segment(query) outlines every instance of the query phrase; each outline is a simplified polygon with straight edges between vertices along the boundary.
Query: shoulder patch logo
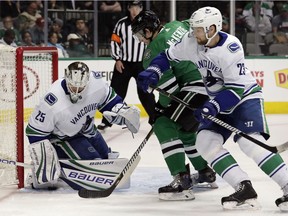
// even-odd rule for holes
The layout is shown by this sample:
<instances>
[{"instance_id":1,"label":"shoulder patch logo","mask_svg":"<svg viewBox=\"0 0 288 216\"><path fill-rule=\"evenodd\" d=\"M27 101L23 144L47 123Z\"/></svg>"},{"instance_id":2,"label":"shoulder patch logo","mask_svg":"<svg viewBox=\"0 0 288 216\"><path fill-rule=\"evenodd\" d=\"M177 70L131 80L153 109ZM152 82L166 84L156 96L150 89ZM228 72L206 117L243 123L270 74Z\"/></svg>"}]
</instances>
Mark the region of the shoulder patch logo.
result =
<instances>
[{"instance_id":1,"label":"shoulder patch logo","mask_svg":"<svg viewBox=\"0 0 288 216\"><path fill-rule=\"evenodd\" d=\"M101 72L96 71L92 71L93 76L97 79L103 78L102 77Z\"/></svg>"},{"instance_id":2,"label":"shoulder patch logo","mask_svg":"<svg viewBox=\"0 0 288 216\"><path fill-rule=\"evenodd\" d=\"M45 97L44 100L51 106L55 104L58 100L58 98L53 94L52 93L48 93Z\"/></svg>"},{"instance_id":3,"label":"shoulder patch logo","mask_svg":"<svg viewBox=\"0 0 288 216\"><path fill-rule=\"evenodd\" d=\"M240 46L235 42L231 43L227 46L229 51L233 53L238 52L236 51L240 50Z\"/></svg>"}]
</instances>

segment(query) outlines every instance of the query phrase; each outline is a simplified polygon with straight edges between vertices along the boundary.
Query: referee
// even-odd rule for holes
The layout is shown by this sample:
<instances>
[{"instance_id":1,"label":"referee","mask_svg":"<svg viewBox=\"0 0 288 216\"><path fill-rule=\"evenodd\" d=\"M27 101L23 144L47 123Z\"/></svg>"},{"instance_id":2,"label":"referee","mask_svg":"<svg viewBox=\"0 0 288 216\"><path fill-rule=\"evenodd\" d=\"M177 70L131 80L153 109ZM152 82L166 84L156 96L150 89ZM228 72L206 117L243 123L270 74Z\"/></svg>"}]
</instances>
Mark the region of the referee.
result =
<instances>
[{"instance_id":1,"label":"referee","mask_svg":"<svg viewBox=\"0 0 288 216\"><path fill-rule=\"evenodd\" d=\"M141 43L133 37L131 27L131 23L134 18L143 10L143 6L141 1L130 1L128 4L129 15L122 18L117 22L114 28L111 39L111 53L112 57L115 61L115 65L114 68L111 82L111 86L119 96L125 99L127 92L130 79L133 77L137 80L138 74L144 70L142 63L143 56L145 48L145 45L142 41ZM149 94L144 92L137 87L137 91L139 99L145 110L148 113L150 122L154 119L154 111L155 99L153 94ZM97 125L99 130L103 130L108 127L112 127L104 117L103 118L101 124Z\"/></svg>"}]
</instances>

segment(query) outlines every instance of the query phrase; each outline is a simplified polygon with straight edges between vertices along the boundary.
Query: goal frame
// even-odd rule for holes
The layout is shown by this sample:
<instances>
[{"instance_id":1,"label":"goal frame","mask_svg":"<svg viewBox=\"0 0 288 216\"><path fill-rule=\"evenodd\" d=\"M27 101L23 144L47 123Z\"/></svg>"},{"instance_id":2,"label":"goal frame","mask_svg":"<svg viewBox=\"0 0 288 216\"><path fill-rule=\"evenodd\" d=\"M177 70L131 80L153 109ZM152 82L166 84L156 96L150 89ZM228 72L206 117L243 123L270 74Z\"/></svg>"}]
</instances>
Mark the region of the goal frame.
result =
<instances>
[{"instance_id":1,"label":"goal frame","mask_svg":"<svg viewBox=\"0 0 288 216\"><path fill-rule=\"evenodd\" d=\"M24 98L23 87L24 89L23 80L23 76L24 66L23 62L24 58L24 53L51 53L52 57L52 77L51 84L58 79L58 52L56 47L18 47L16 50L16 66L15 64L16 72L16 83L17 87L16 102L16 130L17 138L16 136L17 152L17 161L24 163L24 146L25 148L24 141ZM18 166L16 173L18 180L18 188L24 188L24 167Z\"/></svg>"}]
</instances>

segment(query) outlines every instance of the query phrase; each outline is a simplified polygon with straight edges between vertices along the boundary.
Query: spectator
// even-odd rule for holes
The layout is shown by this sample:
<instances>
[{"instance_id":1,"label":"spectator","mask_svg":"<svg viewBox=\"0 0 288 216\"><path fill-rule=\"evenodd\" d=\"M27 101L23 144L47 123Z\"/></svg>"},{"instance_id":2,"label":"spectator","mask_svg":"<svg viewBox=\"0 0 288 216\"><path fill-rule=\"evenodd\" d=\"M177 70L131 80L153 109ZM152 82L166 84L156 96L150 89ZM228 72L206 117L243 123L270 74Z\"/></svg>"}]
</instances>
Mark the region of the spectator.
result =
<instances>
[{"instance_id":1,"label":"spectator","mask_svg":"<svg viewBox=\"0 0 288 216\"><path fill-rule=\"evenodd\" d=\"M42 17L40 13L38 11L38 6L36 2L37 1L31 1L27 6L25 11L21 13L21 15L27 17L29 24L29 28L32 28L35 24L37 19Z\"/></svg>"},{"instance_id":2,"label":"spectator","mask_svg":"<svg viewBox=\"0 0 288 216\"><path fill-rule=\"evenodd\" d=\"M98 15L98 19L100 20L104 20L106 21L105 25L101 25L100 24L98 33L99 37L99 42L103 44L109 44L110 42L110 37L114 27L117 22L122 16L122 7L119 1L115 1L111 0L113 1L99 1L98 6L99 13Z\"/></svg>"},{"instance_id":3,"label":"spectator","mask_svg":"<svg viewBox=\"0 0 288 216\"><path fill-rule=\"evenodd\" d=\"M287 38L288 30L288 4L284 4L282 7L281 11L280 9L280 14L273 17L272 22L272 30L274 38L274 42L277 43L286 43L288 42Z\"/></svg>"},{"instance_id":4,"label":"spectator","mask_svg":"<svg viewBox=\"0 0 288 216\"><path fill-rule=\"evenodd\" d=\"M29 25L28 18L26 16L20 15L16 18L16 19L14 23L15 29L17 29L22 36L22 33L28 30L29 29Z\"/></svg>"},{"instance_id":5,"label":"spectator","mask_svg":"<svg viewBox=\"0 0 288 216\"><path fill-rule=\"evenodd\" d=\"M37 46L44 46L44 25L45 19L41 17L36 20L36 25L30 29L29 30L31 33L33 41Z\"/></svg>"},{"instance_id":6,"label":"spectator","mask_svg":"<svg viewBox=\"0 0 288 216\"><path fill-rule=\"evenodd\" d=\"M89 49L89 52L92 52L93 48L93 44L92 39L88 33L89 32L84 18L77 18L75 21L75 29L76 29L74 33L79 36L83 43L87 48L88 51Z\"/></svg>"},{"instance_id":7,"label":"spectator","mask_svg":"<svg viewBox=\"0 0 288 216\"><path fill-rule=\"evenodd\" d=\"M15 42L15 32L11 29L7 29L9 30L6 30L2 39L0 39L0 44L8 45L10 46L17 47L17 44Z\"/></svg>"},{"instance_id":8,"label":"spectator","mask_svg":"<svg viewBox=\"0 0 288 216\"><path fill-rule=\"evenodd\" d=\"M135 1L129 1L128 8L129 14L118 21L113 31L111 38L111 47L112 57L115 61L115 65L111 82L111 86L119 96L125 99L127 93L130 80L133 77L136 81L139 73L143 70L142 61L144 53L146 46L144 43L137 40L132 36L131 24L133 19L142 11L143 7L142 2L137 0ZM154 95L143 92L140 88L137 88L138 96L144 108L148 114L150 118L150 120L154 119L154 108L155 102ZM98 125L98 129L103 130L106 128L111 126L105 118L103 118L102 123Z\"/></svg>"},{"instance_id":9,"label":"spectator","mask_svg":"<svg viewBox=\"0 0 288 216\"><path fill-rule=\"evenodd\" d=\"M260 7L261 14L265 15L271 20L273 16L273 12L272 8L274 5L274 3L273 2L268 0L268 1L261 0L261 2L256 2ZM253 8L255 4L254 0L253 2L249 2L249 3L245 5L243 12L243 16L245 17L251 15L253 15Z\"/></svg>"},{"instance_id":10,"label":"spectator","mask_svg":"<svg viewBox=\"0 0 288 216\"><path fill-rule=\"evenodd\" d=\"M63 2L61 1L54 0L50 0L48 4L48 9L63 9Z\"/></svg>"},{"instance_id":11,"label":"spectator","mask_svg":"<svg viewBox=\"0 0 288 216\"><path fill-rule=\"evenodd\" d=\"M24 31L24 33L23 31L21 35L22 39L22 43L21 41L20 46L36 46L35 42L34 44L33 42L31 33L28 31Z\"/></svg>"},{"instance_id":12,"label":"spectator","mask_svg":"<svg viewBox=\"0 0 288 216\"><path fill-rule=\"evenodd\" d=\"M72 33L68 35L67 39L69 46L68 44L67 52L69 56L70 57L91 57L91 55L87 48L83 43L80 37L77 35L73 33Z\"/></svg>"},{"instance_id":13,"label":"spectator","mask_svg":"<svg viewBox=\"0 0 288 216\"><path fill-rule=\"evenodd\" d=\"M58 43L65 44L63 43L67 40L65 39L64 38L64 34L63 36L62 31L63 21L61 19L57 18L52 21L51 30L52 31L56 33L58 37Z\"/></svg>"},{"instance_id":14,"label":"spectator","mask_svg":"<svg viewBox=\"0 0 288 216\"><path fill-rule=\"evenodd\" d=\"M122 10L121 4L117 1L101 1L100 4L100 11L107 12L121 12Z\"/></svg>"},{"instance_id":15,"label":"spectator","mask_svg":"<svg viewBox=\"0 0 288 216\"><path fill-rule=\"evenodd\" d=\"M69 56L68 54L62 45L58 43L58 34L55 32L49 32L48 37L48 42L47 46L49 46L56 47L58 51L58 57L61 58L68 58Z\"/></svg>"},{"instance_id":16,"label":"spectator","mask_svg":"<svg viewBox=\"0 0 288 216\"><path fill-rule=\"evenodd\" d=\"M0 29L0 37L1 39L4 35L4 32L8 29L12 29L15 33L15 41L17 44L20 40L20 36L19 32L15 27L14 29L12 17L11 16L7 16L3 18L3 27L4 28Z\"/></svg>"},{"instance_id":17,"label":"spectator","mask_svg":"<svg viewBox=\"0 0 288 216\"><path fill-rule=\"evenodd\" d=\"M221 18L223 18L222 25L222 31L228 33L229 33L230 29L229 20L230 19L224 16Z\"/></svg>"},{"instance_id":18,"label":"spectator","mask_svg":"<svg viewBox=\"0 0 288 216\"><path fill-rule=\"evenodd\" d=\"M246 25L247 29L251 32L255 32L256 26L256 13L258 13L259 14L258 29L259 34L264 37L268 33L272 31L272 26L269 17L262 12L260 6L260 4L255 3L253 6L252 10L252 14L247 15L245 18Z\"/></svg>"},{"instance_id":19,"label":"spectator","mask_svg":"<svg viewBox=\"0 0 288 216\"><path fill-rule=\"evenodd\" d=\"M4 17L11 16L14 20L14 18L18 17L19 13L20 15L20 10L18 6L15 1L7 0L3 0L1 1L0 2L0 13L2 20Z\"/></svg>"}]
</instances>

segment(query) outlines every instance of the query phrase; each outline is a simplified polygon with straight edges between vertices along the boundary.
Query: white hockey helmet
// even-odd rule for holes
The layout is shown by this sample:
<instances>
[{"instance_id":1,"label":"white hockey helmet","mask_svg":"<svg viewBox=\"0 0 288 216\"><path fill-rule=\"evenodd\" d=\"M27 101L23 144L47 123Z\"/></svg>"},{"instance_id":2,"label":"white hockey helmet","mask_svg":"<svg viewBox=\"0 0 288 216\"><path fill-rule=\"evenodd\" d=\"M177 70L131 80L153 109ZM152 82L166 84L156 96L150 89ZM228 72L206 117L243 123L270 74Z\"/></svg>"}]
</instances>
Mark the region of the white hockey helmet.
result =
<instances>
[{"instance_id":1,"label":"white hockey helmet","mask_svg":"<svg viewBox=\"0 0 288 216\"><path fill-rule=\"evenodd\" d=\"M216 33L210 38L212 39L222 28L222 15L220 11L217 8L213 7L203 7L194 12L191 16L189 21L190 23L190 30L193 31L193 28L199 27L203 27L206 34L206 38L210 41L208 37L208 32L211 25L215 25L216 27Z\"/></svg>"},{"instance_id":2,"label":"white hockey helmet","mask_svg":"<svg viewBox=\"0 0 288 216\"><path fill-rule=\"evenodd\" d=\"M65 70L65 78L67 85L68 90L70 94L70 98L72 103L76 103L81 96L80 97L80 92L83 91L89 80L89 75L90 75L88 66L85 63L81 62L72 62Z\"/></svg>"}]
</instances>

